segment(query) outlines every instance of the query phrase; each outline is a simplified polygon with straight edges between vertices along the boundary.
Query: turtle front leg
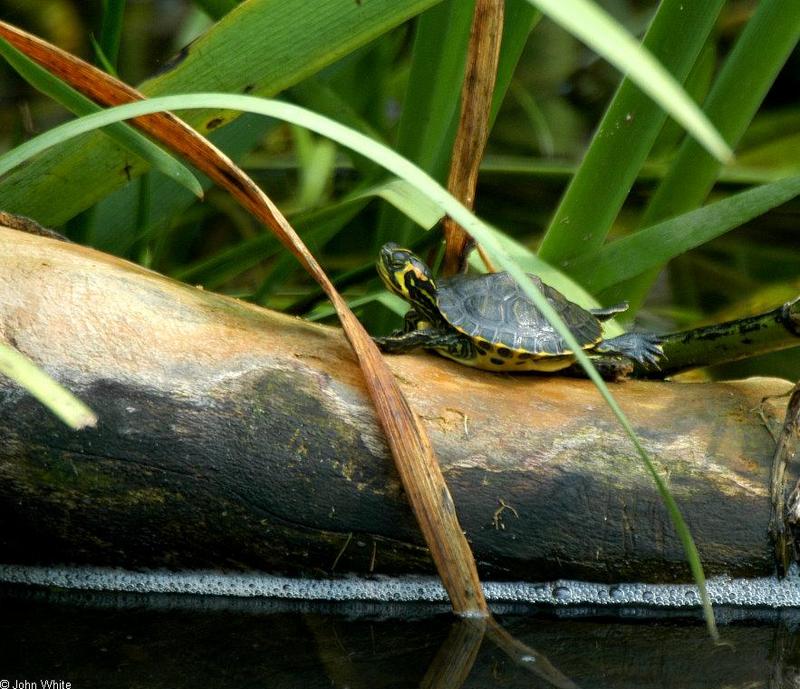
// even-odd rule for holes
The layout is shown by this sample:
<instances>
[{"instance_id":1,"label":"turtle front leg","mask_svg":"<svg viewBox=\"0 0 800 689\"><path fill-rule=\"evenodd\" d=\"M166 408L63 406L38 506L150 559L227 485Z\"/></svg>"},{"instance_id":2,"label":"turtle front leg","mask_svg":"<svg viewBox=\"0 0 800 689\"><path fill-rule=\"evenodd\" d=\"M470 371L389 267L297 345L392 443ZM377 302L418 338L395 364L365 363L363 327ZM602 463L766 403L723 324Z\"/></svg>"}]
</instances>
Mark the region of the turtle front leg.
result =
<instances>
[{"instance_id":1,"label":"turtle front leg","mask_svg":"<svg viewBox=\"0 0 800 689\"><path fill-rule=\"evenodd\" d=\"M436 329L424 329L422 330L415 330L397 335L373 338L381 350L387 353L403 353L422 348L444 350L460 358L469 358L472 345L468 338L456 332Z\"/></svg>"},{"instance_id":2,"label":"turtle front leg","mask_svg":"<svg viewBox=\"0 0 800 689\"><path fill-rule=\"evenodd\" d=\"M413 308L410 308L406 313L404 317L404 322L402 332L406 333L418 330L419 329L419 325L423 320L420 314Z\"/></svg>"},{"instance_id":3,"label":"turtle front leg","mask_svg":"<svg viewBox=\"0 0 800 689\"><path fill-rule=\"evenodd\" d=\"M419 324L423 322L422 318L415 309L411 308L405 314L402 328L396 329L392 332L391 336L396 337L406 333L412 332L419 329Z\"/></svg>"},{"instance_id":4,"label":"turtle front leg","mask_svg":"<svg viewBox=\"0 0 800 689\"><path fill-rule=\"evenodd\" d=\"M437 337L439 331L423 330L413 330L382 337L374 337L373 339L378 346L383 352L390 353L403 353L432 346L430 342Z\"/></svg>"}]
</instances>

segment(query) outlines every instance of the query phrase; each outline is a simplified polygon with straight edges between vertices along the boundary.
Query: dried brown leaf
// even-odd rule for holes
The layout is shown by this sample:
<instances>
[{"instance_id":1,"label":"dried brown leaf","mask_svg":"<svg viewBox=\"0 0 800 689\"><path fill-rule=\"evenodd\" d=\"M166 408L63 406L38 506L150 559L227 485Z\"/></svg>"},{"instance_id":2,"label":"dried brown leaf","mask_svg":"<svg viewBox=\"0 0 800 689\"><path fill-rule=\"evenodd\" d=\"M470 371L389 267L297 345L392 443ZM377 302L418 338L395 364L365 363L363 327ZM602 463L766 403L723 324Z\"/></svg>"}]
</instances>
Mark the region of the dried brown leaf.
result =
<instances>
[{"instance_id":1,"label":"dried brown leaf","mask_svg":"<svg viewBox=\"0 0 800 689\"><path fill-rule=\"evenodd\" d=\"M448 180L448 191L469 208L473 207L478 172L488 136L488 128L500 50L503 26L504 0L476 0L461 96L461 111ZM445 276L465 270L467 254L473 242L470 236L450 218L445 218L444 225L446 247L443 269ZM491 262L486 265L492 271Z\"/></svg>"},{"instance_id":2,"label":"dried brown leaf","mask_svg":"<svg viewBox=\"0 0 800 689\"><path fill-rule=\"evenodd\" d=\"M290 224L263 191L221 151L172 113L160 113L136 118L131 122L170 149L181 154L216 183L227 190L257 218L270 228L323 288L336 310L348 339L356 354L406 492L454 610L461 614L489 615L471 551L458 521L454 505L426 432L411 409L374 343ZM8 24L0 22L0 35L40 65L101 105L111 106L144 99L138 91L70 54Z\"/></svg>"}]
</instances>

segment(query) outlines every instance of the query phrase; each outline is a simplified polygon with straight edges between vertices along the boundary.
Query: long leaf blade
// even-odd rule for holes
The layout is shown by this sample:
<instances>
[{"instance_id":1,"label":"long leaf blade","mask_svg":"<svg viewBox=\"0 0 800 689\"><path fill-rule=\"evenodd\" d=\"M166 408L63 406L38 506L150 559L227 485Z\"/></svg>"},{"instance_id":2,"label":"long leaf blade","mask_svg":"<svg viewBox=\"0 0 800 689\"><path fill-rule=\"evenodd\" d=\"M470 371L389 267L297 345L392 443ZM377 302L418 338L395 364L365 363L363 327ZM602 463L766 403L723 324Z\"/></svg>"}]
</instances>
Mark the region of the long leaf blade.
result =
<instances>
[{"instance_id":1,"label":"long leaf blade","mask_svg":"<svg viewBox=\"0 0 800 689\"><path fill-rule=\"evenodd\" d=\"M800 175L748 190L653 226L646 228L608 244L591 256L575 259L571 266L571 275L585 287L595 293L663 265L672 258L713 239L800 195Z\"/></svg>"},{"instance_id":2,"label":"long leaf blade","mask_svg":"<svg viewBox=\"0 0 800 689\"><path fill-rule=\"evenodd\" d=\"M622 71L693 135L709 152L720 160L726 162L732 159L733 153L722 137L699 107L690 99L682 88L662 65L608 14L590 0L527 0L544 14L564 28Z\"/></svg>"},{"instance_id":3,"label":"long leaf blade","mask_svg":"<svg viewBox=\"0 0 800 689\"><path fill-rule=\"evenodd\" d=\"M781 68L786 62L800 38L800 3L781 0L762 0L729 55L704 104L704 109L717 123L727 139L735 146L742 137ZM642 218L642 226L647 226L695 208L700 205L714 186L720 171L720 163L708 156L691 140L686 140L681 146L667 174L656 191ZM618 288L614 292L622 294L631 301L631 314L642 304L657 275L657 271L653 270Z\"/></svg>"},{"instance_id":4,"label":"long leaf blade","mask_svg":"<svg viewBox=\"0 0 800 689\"><path fill-rule=\"evenodd\" d=\"M457 123L459 95L464 74L464 64L475 0L446 0L419 17L412 52L409 80L398 127L397 150L436 179L445 179ZM411 242L412 223L391 208L382 208L379 214L375 243L376 247L391 239L403 243ZM420 122L426 122L424 127L419 126Z\"/></svg>"},{"instance_id":5,"label":"long leaf blade","mask_svg":"<svg viewBox=\"0 0 800 689\"><path fill-rule=\"evenodd\" d=\"M620 85L604 115L576 174L570 182L541 242L539 253L543 259L558 265L576 256L590 253L603 244L666 119L666 113L626 76ZM724 0L713 0L703 3L687 3L683 0L663 0L642 42L680 82L685 80L714 25Z\"/></svg>"},{"instance_id":6,"label":"long leaf blade","mask_svg":"<svg viewBox=\"0 0 800 689\"><path fill-rule=\"evenodd\" d=\"M76 115L84 115L100 111L100 107L62 81L52 75L15 48L4 39L0 37L0 53L13 68L34 87L58 102ZM203 198L203 190L200 183L188 168L129 126L121 123L109 125L105 132L118 143L150 164L199 198Z\"/></svg>"},{"instance_id":7,"label":"long leaf blade","mask_svg":"<svg viewBox=\"0 0 800 689\"><path fill-rule=\"evenodd\" d=\"M299 82L361 46L436 4L442 0L372 0L360 3L337 0L249 0L234 8L182 52L156 76L142 84L140 90L150 96L205 90L226 90L231 92L273 95ZM148 168L145 162L134 160L105 136L98 135L67 150L51 152L14 173L0 191L0 205L6 211L28 216L47 226L58 226L124 185ZM187 113L188 123L203 133L218 130L238 115L229 108ZM0 33L10 40L24 33L0 21ZM59 204L51 203L54 196L59 198Z\"/></svg>"}]
</instances>

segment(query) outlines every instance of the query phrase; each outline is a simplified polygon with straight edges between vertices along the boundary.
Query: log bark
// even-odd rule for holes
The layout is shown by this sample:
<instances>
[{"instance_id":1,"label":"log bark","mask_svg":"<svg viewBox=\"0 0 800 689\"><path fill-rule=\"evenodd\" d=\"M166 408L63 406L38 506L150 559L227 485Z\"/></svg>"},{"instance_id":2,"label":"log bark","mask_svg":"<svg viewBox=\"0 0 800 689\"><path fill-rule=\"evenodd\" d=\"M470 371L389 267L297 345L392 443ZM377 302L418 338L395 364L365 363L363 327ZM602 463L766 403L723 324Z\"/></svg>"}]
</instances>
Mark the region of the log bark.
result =
<instances>
[{"instance_id":1,"label":"log bark","mask_svg":"<svg viewBox=\"0 0 800 689\"><path fill-rule=\"evenodd\" d=\"M64 428L15 384L0 378L0 559L8 563L78 563L132 567L238 568L290 574L373 573L429 573L434 570L406 502L351 353L340 332L173 281L148 270L83 247L0 227L0 337L33 359L91 405L100 418L97 428L76 432ZM656 491L629 442L590 382L556 377L498 375L469 369L428 354L388 358L411 404L427 426L484 578L691 581L682 549ZM785 392L791 385L775 379L689 384L629 380L611 387L663 472L691 527L708 574L771 575L775 566L770 537L770 468L775 442L768 426L780 427L785 400L769 400L758 413L762 397Z\"/></svg>"}]
</instances>

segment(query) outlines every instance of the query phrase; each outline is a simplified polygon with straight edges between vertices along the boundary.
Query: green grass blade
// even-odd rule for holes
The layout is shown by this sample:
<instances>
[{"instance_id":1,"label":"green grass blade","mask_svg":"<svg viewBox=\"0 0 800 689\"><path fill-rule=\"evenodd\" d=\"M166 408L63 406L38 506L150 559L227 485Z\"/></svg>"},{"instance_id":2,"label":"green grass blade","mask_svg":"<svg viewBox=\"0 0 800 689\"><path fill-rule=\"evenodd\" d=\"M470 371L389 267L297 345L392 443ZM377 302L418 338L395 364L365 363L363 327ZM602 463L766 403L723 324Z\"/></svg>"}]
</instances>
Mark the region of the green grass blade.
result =
<instances>
[{"instance_id":1,"label":"green grass blade","mask_svg":"<svg viewBox=\"0 0 800 689\"><path fill-rule=\"evenodd\" d=\"M414 40L408 86L404 97L396 147L399 152L438 180L445 180L456 128L466 54L475 0L446 0L419 17ZM383 207L380 212L374 243L376 247L391 239L403 243L411 242L413 224L394 209Z\"/></svg>"},{"instance_id":2,"label":"green grass blade","mask_svg":"<svg viewBox=\"0 0 800 689\"><path fill-rule=\"evenodd\" d=\"M326 192L335 170L337 148L334 143L326 139L318 139L305 129L299 127L291 126L294 144L294 149L298 163L298 182L293 199L285 204L286 212L294 212L306 210L324 204Z\"/></svg>"},{"instance_id":3,"label":"green grass blade","mask_svg":"<svg viewBox=\"0 0 800 689\"><path fill-rule=\"evenodd\" d=\"M530 33L541 17L540 13L525 0L506 0L502 40L498 62L495 87L490 118L490 123L494 123L498 112L505 96L512 83L513 74L526 44Z\"/></svg>"},{"instance_id":4,"label":"green grass blade","mask_svg":"<svg viewBox=\"0 0 800 689\"><path fill-rule=\"evenodd\" d=\"M465 59L475 1L449 0L420 16L416 33L408 88L401 117L397 146L398 152L442 182L447 173L458 118ZM508 88L515 68L531 30L540 14L524 0L507 0L491 117L493 123ZM380 214L375 246L391 239L402 243L410 241L411 224L392 210L384 210Z\"/></svg>"},{"instance_id":5,"label":"green grass blade","mask_svg":"<svg viewBox=\"0 0 800 689\"><path fill-rule=\"evenodd\" d=\"M443 216L442 211L423 194L403 180L394 178L387 181L357 190L332 204L292 217L292 223L304 241L311 246L321 246L329 240L373 199L380 196L426 230L432 228ZM281 243L270 233L247 240L212 257L186 267L172 274L176 278L187 281L199 282L209 288L214 288L273 256L281 250ZM258 293L268 291L263 287Z\"/></svg>"},{"instance_id":6,"label":"green grass blade","mask_svg":"<svg viewBox=\"0 0 800 689\"><path fill-rule=\"evenodd\" d=\"M115 71L117 63L125 9L127 0L103 0L103 7L101 28L98 43L102 55Z\"/></svg>"},{"instance_id":7,"label":"green grass blade","mask_svg":"<svg viewBox=\"0 0 800 689\"><path fill-rule=\"evenodd\" d=\"M207 258L173 272L170 276L189 282L198 282L209 288L213 289L241 274L265 260L278 254L283 246L271 231L261 235L247 240ZM321 246L334 236L367 205L369 198L349 196L333 204L292 217L292 224L309 247Z\"/></svg>"},{"instance_id":8,"label":"green grass blade","mask_svg":"<svg viewBox=\"0 0 800 689\"><path fill-rule=\"evenodd\" d=\"M353 107L350 102L329 84L316 77L311 77L290 89L289 94L292 101L304 107L329 117L369 136L374 140L383 141L383 135L359 113ZM379 174L379 168L371 161L360 156L353 156L353 166L365 177L373 177Z\"/></svg>"},{"instance_id":9,"label":"green grass blade","mask_svg":"<svg viewBox=\"0 0 800 689\"><path fill-rule=\"evenodd\" d=\"M717 634L699 555L686 523L668 489L636 435L633 427L569 329L518 263L512 259L498 238L499 232L473 214L425 172L395 152L359 133L324 117L291 104L245 96L210 93L166 97L121 106L85 117L78 121L64 124L25 143L0 158L0 174L51 146L94 128L127 118L158 111L210 107L231 107L285 120L312 130L372 159L425 195L481 243L498 265L511 273L537 307L565 340L625 430L656 485L685 550L688 561L699 590L709 632L716 638Z\"/></svg>"},{"instance_id":10,"label":"green grass blade","mask_svg":"<svg viewBox=\"0 0 800 689\"><path fill-rule=\"evenodd\" d=\"M622 82L600 123L587 152L552 219L540 246L539 253L543 259L571 270L564 262L581 255L591 253L603 244L666 119L666 112L640 89L629 76ZM684 0L663 0L643 40L643 45L681 84L686 78L714 26L724 0L712 0L702 3L688 3Z\"/></svg>"},{"instance_id":11,"label":"green grass blade","mask_svg":"<svg viewBox=\"0 0 800 689\"><path fill-rule=\"evenodd\" d=\"M116 77L118 76L115 66L107 57L104 53L102 47L99 42L95 39L93 35L90 35L91 44L95 54L95 63L108 73Z\"/></svg>"},{"instance_id":12,"label":"green grass blade","mask_svg":"<svg viewBox=\"0 0 800 689\"><path fill-rule=\"evenodd\" d=\"M781 0L762 0L729 55L704 104L705 112L712 118L728 141L735 146L743 135L779 71L784 64L800 37L800 3ZM686 140L681 147L667 175L660 185L643 216L642 223L645 227L695 208L702 203L712 188L720 172L720 164L690 140ZM643 301L655 278L656 272L652 271L619 289L631 299L634 308Z\"/></svg>"},{"instance_id":13,"label":"green grass blade","mask_svg":"<svg viewBox=\"0 0 800 689\"><path fill-rule=\"evenodd\" d=\"M97 418L93 411L70 392L36 366L32 361L12 347L0 342L0 372L18 383L66 424L76 430L96 425Z\"/></svg>"},{"instance_id":14,"label":"green grass blade","mask_svg":"<svg viewBox=\"0 0 800 689\"><path fill-rule=\"evenodd\" d=\"M379 196L403 213L407 218L426 230L430 229L436 225L444 216L439 206L431 202L425 194L419 192L417 188L401 179L391 179L362 192L357 193L357 197L374 196Z\"/></svg>"},{"instance_id":15,"label":"green grass blade","mask_svg":"<svg viewBox=\"0 0 800 689\"><path fill-rule=\"evenodd\" d=\"M711 153L720 160L727 161L732 158L732 151L707 117L662 65L607 13L590 0L528 0L544 14L564 28L618 68L624 73L675 119Z\"/></svg>"},{"instance_id":16,"label":"green grass blade","mask_svg":"<svg viewBox=\"0 0 800 689\"><path fill-rule=\"evenodd\" d=\"M595 293L641 274L653 268L661 266L671 259L727 232L800 195L800 175L742 192L672 219L644 229L608 244L593 255L577 258L571 265L570 275L588 289Z\"/></svg>"},{"instance_id":17,"label":"green grass blade","mask_svg":"<svg viewBox=\"0 0 800 689\"><path fill-rule=\"evenodd\" d=\"M100 111L99 106L48 72L0 37L0 55L27 81L38 90L52 98L78 116ZM188 168L128 125L118 123L109 126L105 133L126 149L140 157L198 197L203 198L203 190L198 180Z\"/></svg>"},{"instance_id":18,"label":"green grass blade","mask_svg":"<svg viewBox=\"0 0 800 689\"><path fill-rule=\"evenodd\" d=\"M717 72L720 47L718 43L719 37L715 29L711 35L697 57L693 66L688 75L683 81L683 87L693 100L701 104L705 101ZM670 118L662 128L650 152L650 159L663 160L673 157L685 137L685 132L679 124ZM733 165L733 160L726 165Z\"/></svg>"},{"instance_id":19,"label":"green grass blade","mask_svg":"<svg viewBox=\"0 0 800 689\"><path fill-rule=\"evenodd\" d=\"M523 110L527 116L529 127L543 155L548 159L555 154L555 142L550 124L530 91L517 82L512 82L510 89L512 95Z\"/></svg>"},{"instance_id":20,"label":"green grass blade","mask_svg":"<svg viewBox=\"0 0 800 689\"><path fill-rule=\"evenodd\" d=\"M152 169L144 175L151 178L147 183L150 190L148 207L145 211L149 221L146 227L136 224L141 201L136 184L129 184L117 190L102 200L91 209L90 219L81 238L82 242L100 250L124 257L133 256L130 252L134 244L169 235L176 222L181 222L183 213L195 203L195 197L181 186L166 178L159 172ZM230 125L210 135L209 139L235 161L240 161L245 153L253 148L277 123L273 120L254 115L246 114ZM204 176L199 176L204 192L212 183ZM165 273L165 268L159 265L159 270Z\"/></svg>"},{"instance_id":21,"label":"green grass blade","mask_svg":"<svg viewBox=\"0 0 800 689\"><path fill-rule=\"evenodd\" d=\"M427 230L439 222L443 216L442 211L423 194L404 180L393 178L386 181L355 191L340 201L297 218L292 218L293 223L303 239L312 249L325 243L330 239L365 206L369 200L377 197L382 198L404 214L409 219ZM269 294L281 283L285 281L290 271L298 267L291 254L284 254L279 263L270 268L268 277L254 295L254 299L262 304ZM276 249L280 248L275 239Z\"/></svg>"},{"instance_id":22,"label":"green grass blade","mask_svg":"<svg viewBox=\"0 0 800 689\"><path fill-rule=\"evenodd\" d=\"M776 76L800 38L800 3L777 0L762 0L729 55L703 106L709 116L714 119L724 136L735 145L741 138L758 109ZM703 151L692 140L686 140L682 146L667 175L654 196L642 220L644 226L695 208L704 200L713 186L721 167L719 163Z\"/></svg>"},{"instance_id":23,"label":"green grass blade","mask_svg":"<svg viewBox=\"0 0 800 689\"><path fill-rule=\"evenodd\" d=\"M408 303L395 295L387 292L384 288L377 292L372 292L363 296L347 300L348 305L351 309L355 309L376 302L380 303L396 316L402 317L408 309ZM326 302L317 305L304 317L311 321L317 321L335 316L336 312L330 303Z\"/></svg>"},{"instance_id":24,"label":"green grass blade","mask_svg":"<svg viewBox=\"0 0 800 689\"><path fill-rule=\"evenodd\" d=\"M566 161L514 155L488 155L481 165L482 180L487 180L495 184L507 178L515 182L527 181L534 183L541 180L566 183L577 171L577 166ZM797 143L788 138L782 152L786 156L786 147L797 145L798 153L791 162L781 160L781 155L772 156L772 161L777 161L777 166L772 167L754 163L750 165L745 154L733 164L725 167L720 171L718 181L723 184L737 186L751 186L779 181L800 172L800 137ZM655 161L648 161L643 166L636 182L659 182L667 173L666 163Z\"/></svg>"},{"instance_id":25,"label":"green grass blade","mask_svg":"<svg viewBox=\"0 0 800 689\"><path fill-rule=\"evenodd\" d=\"M414 43L408 87L404 100L398 135L397 148L399 152L439 179L445 179L453 135L450 130L457 114L467 46L474 7L474 0L446 0L419 17Z\"/></svg>"},{"instance_id":26,"label":"green grass blade","mask_svg":"<svg viewBox=\"0 0 800 689\"><path fill-rule=\"evenodd\" d=\"M442 0L371 0L361 3L333 0L248 0L227 14L200 37L158 75L140 86L140 90L149 96L205 90L225 90L231 92L273 95L299 82ZM130 161L130 156L102 134L96 134L65 149L50 152L15 172L0 184L0 207L7 211L32 217L45 226L57 226L104 198L147 169L145 161ZM186 121L203 133L218 129L239 115L228 108L187 113Z\"/></svg>"}]
</instances>

